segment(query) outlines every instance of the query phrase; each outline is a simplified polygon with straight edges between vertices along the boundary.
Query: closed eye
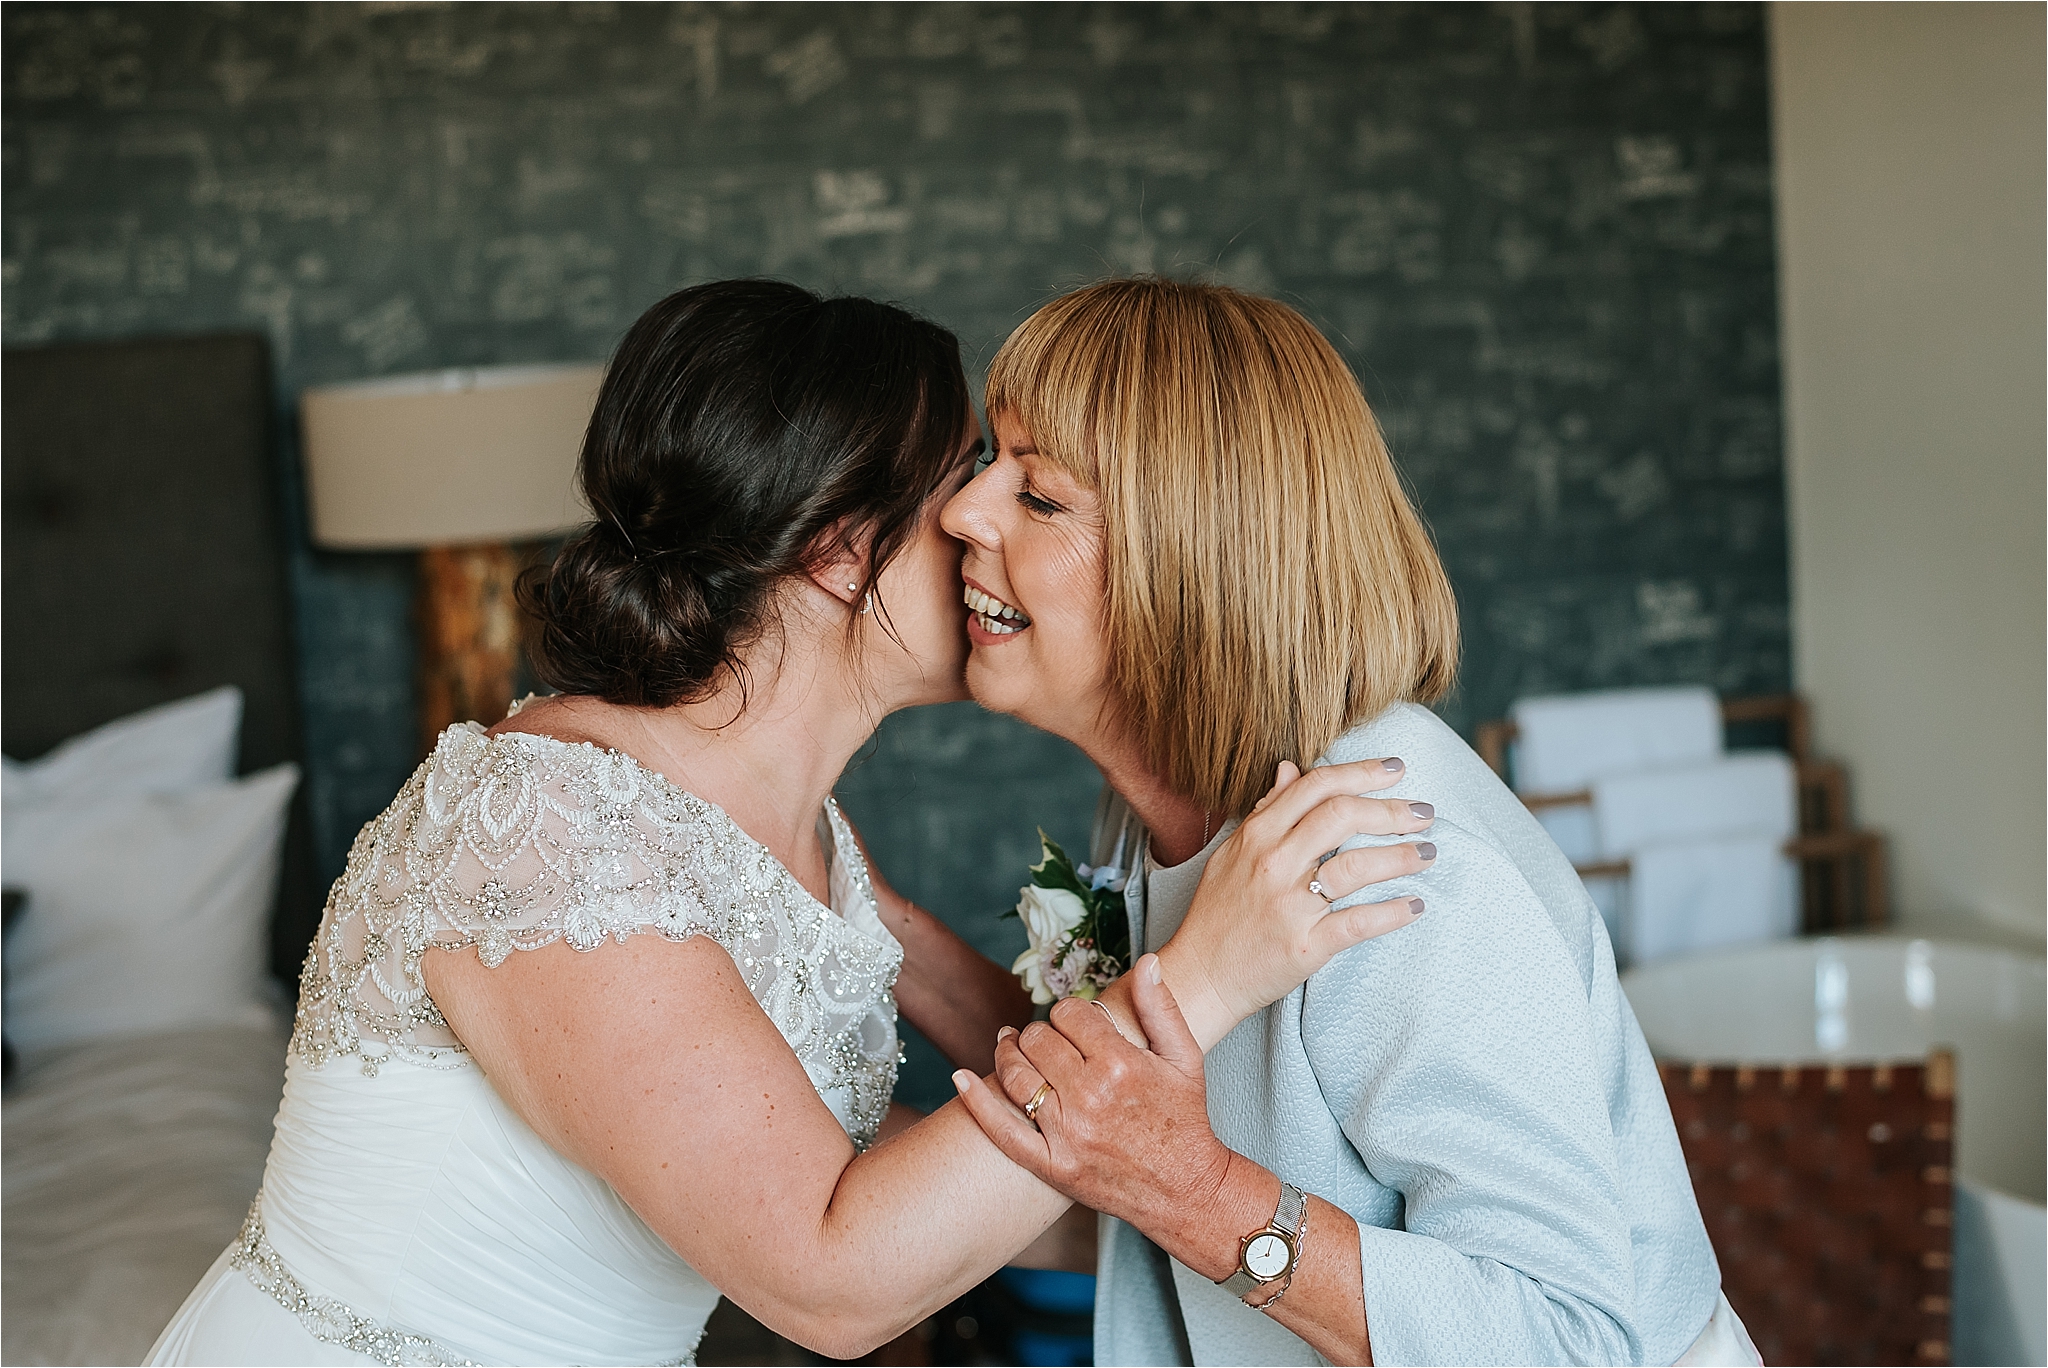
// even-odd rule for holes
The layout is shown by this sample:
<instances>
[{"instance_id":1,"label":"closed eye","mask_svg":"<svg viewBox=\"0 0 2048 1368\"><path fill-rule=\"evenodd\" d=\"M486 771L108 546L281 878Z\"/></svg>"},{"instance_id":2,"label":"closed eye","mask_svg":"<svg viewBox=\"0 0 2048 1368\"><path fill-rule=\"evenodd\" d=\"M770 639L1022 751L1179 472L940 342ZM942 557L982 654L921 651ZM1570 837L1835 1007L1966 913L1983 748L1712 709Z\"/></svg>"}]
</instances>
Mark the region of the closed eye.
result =
<instances>
[{"instance_id":1,"label":"closed eye","mask_svg":"<svg viewBox=\"0 0 2048 1368\"><path fill-rule=\"evenodd\" d=\"M1042 516L1051 516L1064 511L1062 506L1037 494L1027 486L1018 490L1016 497L1019 503L1033 513Z\"/></svg>"}]
</instances>

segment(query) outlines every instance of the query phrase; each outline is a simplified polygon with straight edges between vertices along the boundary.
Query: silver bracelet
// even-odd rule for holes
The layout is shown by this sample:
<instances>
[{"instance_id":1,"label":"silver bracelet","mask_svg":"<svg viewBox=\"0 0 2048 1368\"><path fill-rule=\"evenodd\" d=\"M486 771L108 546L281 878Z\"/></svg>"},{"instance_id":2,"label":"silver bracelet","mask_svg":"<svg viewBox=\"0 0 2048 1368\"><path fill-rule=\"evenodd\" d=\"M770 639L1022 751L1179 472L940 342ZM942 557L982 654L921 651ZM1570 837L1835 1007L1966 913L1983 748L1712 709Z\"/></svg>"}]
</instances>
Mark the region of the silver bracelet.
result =
<instances>
[{"instance_id":1,"label":"silver bracelet","mask_svg":"<svg viewBox=\"0 0 2048 1368\"><path fill-rule=\"evenodd\" d=\"M1131 1043L1129 1037L1124 1033L1113 1012L1098 998L1090 999L1090 1001L1101 1010L1121 1040L1127 1044Z\"/></svg>"}]
</instances>

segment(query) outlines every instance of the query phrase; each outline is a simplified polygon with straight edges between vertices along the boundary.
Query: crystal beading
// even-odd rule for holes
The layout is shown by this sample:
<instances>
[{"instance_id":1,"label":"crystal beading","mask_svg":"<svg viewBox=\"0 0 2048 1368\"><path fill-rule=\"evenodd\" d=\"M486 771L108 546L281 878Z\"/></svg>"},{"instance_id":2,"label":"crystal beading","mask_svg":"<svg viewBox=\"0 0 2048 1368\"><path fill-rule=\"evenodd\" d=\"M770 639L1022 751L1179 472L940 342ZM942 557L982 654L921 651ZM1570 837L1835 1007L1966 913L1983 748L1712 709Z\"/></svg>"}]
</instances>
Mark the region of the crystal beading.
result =
<instances>
[{"instance_id":1,"label":"crystal beading","mask_svg":"<svg viewBox=\"0 0 2048 1368\"><path fill-rule=\"evenodd\" d=\"M876 917L871 876L843 813L828 799L824 817L838 865L850 883L847 916L834 915L724 812L619 752L519 732L490 737L473 722L451 727L391 805L358 834L305 963L291 1050L312 1067L351 1057L370 1075L394 1059L431 1067L468 1067L467 1055L431 999L419 970L428 951L474 949L488 967L562 939L581 952L649 933L679 941L703 934L723 947L822 1095L844 1094L843 1119L858 1148L868 1147L886 1114L900 1058L893 987L903 953Z\"/></svg>"},{"instance_id":2,"label":"crystal beading","mask_svg":"<svg viewBox=\"0 0 2048 1368\"><path fill-rule=\"evenodd\" d=\"M310 1292L287 1268L263 1231L260 1193L238 1235L229 1263L296 1317L309 1334L323 1343L339 1346L394 1368L400 1365L460 1365L464 1368L477 1368L473 1360L463 1358L428 1337L394 1330L364 1316L339 1301ZM682 1357L667 1361L659 1368L679 1368L696 1363L696 1345Z\"/></svg>"}]
</instances>

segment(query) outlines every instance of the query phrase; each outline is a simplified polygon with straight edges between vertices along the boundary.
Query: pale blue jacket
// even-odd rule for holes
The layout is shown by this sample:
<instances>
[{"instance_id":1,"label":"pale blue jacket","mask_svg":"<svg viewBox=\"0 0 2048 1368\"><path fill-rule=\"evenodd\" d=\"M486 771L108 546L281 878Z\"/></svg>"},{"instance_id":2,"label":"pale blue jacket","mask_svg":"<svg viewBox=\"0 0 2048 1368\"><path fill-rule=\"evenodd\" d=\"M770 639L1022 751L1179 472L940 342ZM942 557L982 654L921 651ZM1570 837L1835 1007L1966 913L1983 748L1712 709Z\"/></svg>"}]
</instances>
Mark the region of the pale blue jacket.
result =
<instances>
[{"instance_id":1,"label":"pale blue jacket","mask_svg":"<svg viewBox=\"0 0 2048 1368\"><path fill-rule=\"evenodd\" d=\"M1519 801L1455 733L1426 709L1404 703L1340 738L1326 761L1400 756L1407 774L1387 795L1433 802L1438 859L1428 872L1362 890L1359 901L1421 895L1428 909L1416 923L1343 953L1287 998L1245 1021L1210 1053L1206 1068L1210 1119L1223 1142L1358 1219L1369 1335L1376 1364L1673 1364L1712 1316L1721 1285L1656 1068L1618 980L1604 924L1569 863ZM1095 1331L1097 1364L1315 1364L1323 1361L1304 1341L1165 1255L1128 1224L1103 1218ZM1127 860L1133 944L1156 948L1175 928L1146 920L1142 829L1118 797L1106 793L1095 828L1093 863Z\"/></svg>"}]
</instances>

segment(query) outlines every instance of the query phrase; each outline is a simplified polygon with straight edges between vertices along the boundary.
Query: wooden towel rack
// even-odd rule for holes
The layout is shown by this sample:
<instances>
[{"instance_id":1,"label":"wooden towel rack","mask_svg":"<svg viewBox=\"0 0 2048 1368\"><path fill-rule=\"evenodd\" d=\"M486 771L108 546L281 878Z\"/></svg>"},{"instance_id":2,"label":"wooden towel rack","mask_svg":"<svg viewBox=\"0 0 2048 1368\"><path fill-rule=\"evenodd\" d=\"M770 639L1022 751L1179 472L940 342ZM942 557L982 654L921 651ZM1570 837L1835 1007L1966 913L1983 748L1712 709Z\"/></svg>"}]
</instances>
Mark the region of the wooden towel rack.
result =
<instances>
[{"instance_id":1,"label":"wooden towel rack","mask_svg":"<svg viewBox=\"0 0 2048 1368\"><path fill-rule=\"evenodd\" d=\"M1886 843L1883 835L1851 828L1847 771L1837 762L1815 759L1809 754L1810 710L1802 696L1789 693L1724 699L1721 704L1724 726L1777 726L1797 771L1799 834L1785 844L1785 853L1801 863L1802 929L1806 933L1881 926L1888 922ZM1519 737L1518 726L1509 718L1480 723L1474 748L1504 781L1509 781L1508 746ZM1592 804L1590 790L1565 793L1519 795L1532 811ZM1575 865L1582 878L1627 877L1631 866L1624 860Z\"/></svg>"}]
</instances>

